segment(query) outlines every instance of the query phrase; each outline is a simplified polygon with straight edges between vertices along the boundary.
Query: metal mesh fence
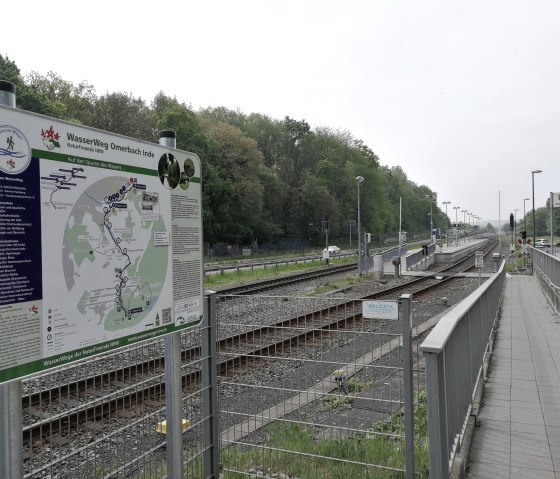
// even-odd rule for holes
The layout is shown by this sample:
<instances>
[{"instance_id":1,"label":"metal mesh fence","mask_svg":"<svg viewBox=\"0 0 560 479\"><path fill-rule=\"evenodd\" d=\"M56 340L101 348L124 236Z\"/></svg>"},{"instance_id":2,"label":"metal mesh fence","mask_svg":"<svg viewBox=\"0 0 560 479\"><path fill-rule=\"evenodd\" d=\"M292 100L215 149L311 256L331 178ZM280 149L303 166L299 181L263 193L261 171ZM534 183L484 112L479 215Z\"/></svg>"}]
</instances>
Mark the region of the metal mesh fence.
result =
<instances>
[{"instance_id":1,"label":"metal mesh fence","mask_svg":"<svg viewBox=\"0 0 560 479\"><path fill-rule=\"evenodd\" d=\"M72 478L94 479L127 478L158 479L167 477L166 456L166 415L164 347L162 340L155 340L83 361L31 377L23 382L23 404L24 478L34 479L39 478L59 479ZM200 345L204 326L181 333L183 389L182 398L182 412L184 420L184 465L192 477L202 477L202 464L200 456L206 447L203 441L208 440L202 432L205 420L201 406L204 389L200 383L200 369L206 358L201 355Z\"/></svg>"},{"instance_id":2,"label":"metal mesh fence","mask_svg":"<svg viewBox=\"0 0 560 479\"><path fill-rule=\"evenodd\" d=\"M402 329L401 321L362 319L362 300L251 296L230 297L218 304L219 355L213 357L209 321L198 327L181 333L181 414L185 425L182 440L183 475L190 478L209 477L220 450L221 477L406 477ZM155 340L33 376L23 382L23 407L24 475L25 479L107 478L162 479L168 477L167 461L165 356L163 341ZM412 355L415 417L415 477L427 477L427 451L423 360L417 348L437 314L446 308L441 303L425 306L413 303ZM212 404L216 399L219 391L220 413L219 432ZM211 378L212 369L220 374L219 390Z\"/></svg>"},{"instance_id":3,"label":"metal mesh fence","mask_svg":"<svg viewBox=\"0 0 560 479\"><path fill-rule=\"evenodd\" d=\"M405 477L405 457L402 338L400 321L362 319L362 301L276 297L228 297L221 305L219 316L220 329L235 337L228 347L220 350L221 378L221 456L223 477ZM417 429L417 477L426 477L427 465L426 439L422 435L421 404L423 400L424 370L418 350L418 341L413 342L414 403L418 412ZM413 335L422 335L423 328L415 321ZM417 316L422 320L432 318L434 310Z\"/></svg>"}]
</instances>

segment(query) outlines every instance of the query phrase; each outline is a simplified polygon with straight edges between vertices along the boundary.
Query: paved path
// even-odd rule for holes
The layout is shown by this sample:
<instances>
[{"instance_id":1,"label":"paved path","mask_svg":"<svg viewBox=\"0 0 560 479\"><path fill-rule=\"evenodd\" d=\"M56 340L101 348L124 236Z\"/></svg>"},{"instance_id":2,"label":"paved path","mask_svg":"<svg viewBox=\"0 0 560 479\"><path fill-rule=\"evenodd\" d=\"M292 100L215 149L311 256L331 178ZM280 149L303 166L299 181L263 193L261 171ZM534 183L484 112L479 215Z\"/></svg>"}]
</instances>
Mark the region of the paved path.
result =
<instances>
[{"instance_id":1,"label":"paved path","mask_svg":"<svg viewBox=\"0 0 560 479\"><path fill-rule=\"evenodd\" d=\"M502 316L498 331L480 416L481 427L475 430L470 457L468 477L474 478L549 479L560 479L560 319L548 304L536 281L530 276L511 276L506 279L505 294Z\"/></svg>"}]
</instances>

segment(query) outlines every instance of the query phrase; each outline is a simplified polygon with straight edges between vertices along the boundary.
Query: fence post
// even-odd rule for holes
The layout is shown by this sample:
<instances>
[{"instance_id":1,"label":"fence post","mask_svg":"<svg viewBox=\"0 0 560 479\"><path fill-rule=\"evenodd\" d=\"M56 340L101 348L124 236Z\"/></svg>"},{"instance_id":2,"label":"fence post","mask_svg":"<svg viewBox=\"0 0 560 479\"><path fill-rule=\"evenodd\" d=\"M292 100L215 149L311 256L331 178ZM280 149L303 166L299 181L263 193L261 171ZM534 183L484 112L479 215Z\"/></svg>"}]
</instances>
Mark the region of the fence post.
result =
<instances>
[{"instance_id":1,"label":"fence post","mask_svg":"<svg viewBox=\"0 0 560 479\"><path fill-rule=\"evenodd\" d=\"M181 361L181 332L176 332L165 336L164 344L165 348L165 379L166 407L167 457L167 475L168 479L182 479L183 459L182 403L182 384ZM174 148L176 147L176 137L175 132L167 130L159 131L159 144L163 146Z\"/></svg>"},{"instance_id":2,"label":"fence post","mask_svg":"<svg viewBox=\"0 0 560 479\"><path fill-rule=\"evenodd\" d=\"M23 477L23 444L22 401L22 385L21 380L16 380L0 385L0 477L14 479L19 479ZM14 108L16 105L16 86L11 82L0 80L0 104Z\"/></svg>"},{"instance_id":3,"label":"fence post","mask_svg":"<svg viewBox=\"0 0 560 479\"><path fill-rule=\"evenodd\" d=\"M203 363L202 367L203 393L202 397L204 426L203 432L204 468L204 478L219 478L219 463L218 398L217 375L217 351L216 347L217 333L217 295L216 291L206 290L204 297L204 324L202 342L202 353Z\"/></svg>"},{"instance_id":4,"label":"fence post","mask_svg":"<svg viewBox=\"0 0 560 479\"><path fill-rule=\"evenodd\" d=\"M403 369L404 391L405 427L405 437L406 479L413 479L415 471L414 456L414 420L413 397L413 380L412 371L413 367L412 356L412 327L411 308L412 294L405 294L400 297L402 308L402 324L403 346Z\"/></svg>"},{"instance_id":5,"label":"fence post","mask_svg":"<svg viewBox=\"0 0 560 479\"><path fill-rule=\"evenodd\" d=\"M442 352L431 352L423 351L426 364L426 378L427 400L429 456L430 479L448 479L449 475L449 447L447 439L447 408L445 394L444 361Z\"/></svg>"}]
</instances>

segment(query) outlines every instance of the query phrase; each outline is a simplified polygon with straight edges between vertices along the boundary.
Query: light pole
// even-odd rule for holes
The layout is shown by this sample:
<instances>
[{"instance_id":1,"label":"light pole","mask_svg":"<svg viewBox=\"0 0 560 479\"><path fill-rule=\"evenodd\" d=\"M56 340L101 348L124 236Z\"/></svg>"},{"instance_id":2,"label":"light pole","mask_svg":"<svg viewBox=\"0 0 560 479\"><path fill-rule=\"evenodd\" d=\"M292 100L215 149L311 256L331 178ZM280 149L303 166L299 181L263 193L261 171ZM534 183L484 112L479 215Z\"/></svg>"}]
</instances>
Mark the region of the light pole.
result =
<instances>
[{"instance_id":1,"label":"light pole","mask_svg":"<svg viewBox=\"0 0 560 479\"><path fill-rule=\"evenodd\" d=\"M447 248L449 246L448 233L449 233L447 225L448 225L447 207L449 203L450 205L451 203L451 201L445 201L441 203L444 204L446 209L446 244Z\"/></svg>"},{"instance_id":2,"label":"light pole","mask_svg":"<svg viewBox=\"0 0 560 479\"><path fill-rule=\"evenodd\" d=\"M358 244L358 273L361 277L362 273L362 268L361 237L361 228L360 205L360 185L364 180L365 178L361 176L357 176L355 179L357 182L357 208L358 206L357 215L357 219L358 223L357 227L358 231L357 230Z\"/></svg>"},{"instance_id":3,"label":"light pole","mask_svg":"<svg viewBox=\"0 0 560 479\"><path fill-rule=\"evenodd\" d=\"M526 201L530 201L530 198L525 198L523 199L524 203L524 228L525 232L527 231L526 218Z\"/></svg>"},{"instance_id":4,"label":"light pole","mask_svg":"<svg viewBox=\"0 0 560 479\"><path fill-rule=\"evenodd\" d=\"M425 195L428 200L429 198L430 204L430 214L429 212L430 218L430 242L432 243L434 242L433 237L433 209L432 211L433 196L431 195Z\"/></svg>"},{"instance_id":5,"label":"light pole","mask_svg":"<svg viewBox=\"0 0 560 479\"><path fill-rule=\"evenodd\" d=\"M458 223L457 214L458 210L460 210L460 206L457 206L452 208L455 209L456 215L456 230L455 234L456 238L456 245L458 245L458 239L459 227Z\"/></svg>"},{"instance_id":6,"label":"light pole","mask_svg":"<svg viewBox=\"0 0 560 479\"><path fill-rule=\"evenodd\" d=\"M531 170L532 178L532 194L533 214L532 212L533 220L533 247L535 246L536 238L536 225L535 210L535 206L534 185L534 175L542 172L542 170L533 170L532 172Z\"/></svg>"},{"instance_id":7,"label":"light pole","mask_svg":"<svg viewBox=\"0 0 560 479\"><path fill-rule=\"evenodd\" d=\"M309 223L308 226L308 233L309 241L311 241L311 227L315 224L313 223Z\"/></svg>"},{"instance_id":8,"label":"light pole","mask_svg":"<svg viewBox=\"0 0 560 479\"><path fill-rule=\"evenodd\" d=\"M462 213L463 211L464 216L463 227L465 231L464 234L464 245L466 242L466 213L468 213L468 211L466 210L461 210Z\"/></svg>"}]
</instances>

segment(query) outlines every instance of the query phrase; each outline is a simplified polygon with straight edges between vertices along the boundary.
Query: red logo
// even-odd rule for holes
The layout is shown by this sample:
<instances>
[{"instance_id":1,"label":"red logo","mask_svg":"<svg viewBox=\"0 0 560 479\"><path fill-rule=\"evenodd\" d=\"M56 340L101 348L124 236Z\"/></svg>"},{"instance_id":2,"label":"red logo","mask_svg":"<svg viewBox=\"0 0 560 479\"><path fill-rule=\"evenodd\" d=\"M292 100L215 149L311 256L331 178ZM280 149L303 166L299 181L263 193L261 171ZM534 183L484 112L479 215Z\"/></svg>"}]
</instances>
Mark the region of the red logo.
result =
<instances>
[{"instance_id":1,"label":"red logo","mask_svg":"<svg viewBox=\"0 0 560 479\"><path fill-rule=\"evenodd\" d=\"M54 130L52 124L49 129L41 131L41 135L43 139L43 143L47 148L49 150L53 150L56 146L56 148L60 148L59 137L60 139L59 133Z\"/></svg>"}]
</instances>

